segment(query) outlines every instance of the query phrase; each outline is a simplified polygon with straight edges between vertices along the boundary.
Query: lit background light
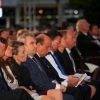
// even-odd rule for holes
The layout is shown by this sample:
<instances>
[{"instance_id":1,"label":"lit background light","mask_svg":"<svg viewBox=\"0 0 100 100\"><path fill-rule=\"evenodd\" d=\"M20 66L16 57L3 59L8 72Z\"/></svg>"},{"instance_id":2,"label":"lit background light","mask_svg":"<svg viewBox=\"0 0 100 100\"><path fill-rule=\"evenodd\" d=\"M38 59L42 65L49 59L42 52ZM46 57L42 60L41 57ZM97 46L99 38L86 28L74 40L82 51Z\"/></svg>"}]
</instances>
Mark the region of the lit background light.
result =
<instances>
[{"instance_id":1,"label":"lit background light","mask_svg":"<svg viewBox=\"0 0 100 100\"><path fill-rule=\"evenodd\" d=\"M38 12L40 13L38 14L42 14L43 12L43 10L41 8Z\"/></svg>"},{"instance_id":2,"label":"lit background light","mask_svg":"<svg viewBox=\"0 0 100 100\"><path fill-rule=\"evenodd\" d=\"M0 19L3 15L3 12L1 7L0 10Z\"/></svg>"}]
</instances>

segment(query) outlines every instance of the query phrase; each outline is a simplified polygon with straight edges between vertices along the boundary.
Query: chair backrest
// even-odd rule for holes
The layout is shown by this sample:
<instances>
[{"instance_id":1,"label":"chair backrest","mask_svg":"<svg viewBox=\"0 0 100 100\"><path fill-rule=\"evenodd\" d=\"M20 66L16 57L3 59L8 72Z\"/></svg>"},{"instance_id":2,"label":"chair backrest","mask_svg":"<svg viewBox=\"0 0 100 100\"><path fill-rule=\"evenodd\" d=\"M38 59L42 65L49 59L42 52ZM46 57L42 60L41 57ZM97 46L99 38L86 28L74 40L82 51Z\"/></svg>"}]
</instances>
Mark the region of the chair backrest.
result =
<instances>
[{"instance_id":1,"label":"chair backrest","mask_svg":"<svg viewBox=\"0 0 100 100\"><path fill-rule=\"evenodd\" d=\"M74 59L74 61L79 63L80 67L81 68L77 69L79 73L85 73L84 64L84 60L82 59ZM76 65L76 67L77 67L77 66Z\"/></svg>"},{"instance_id":2,"label":"chair backrest","mask_svg":"<svg viewBox=\"0 0 100 100\"><path fill-rule=\"evenodd\" d=\"M100 57L99 56L95 56L93 57L89 57L87 58L87 62L94 64L99 66L100 64Z\"/></svg>"},{"instance_id":3,"label":"chair backrest","mask_svg":"<svg viewBox=\"0 0 100 100\"><path fill-rule=\"evenodd\" d=\"M80 66L80 69L77 70L81 73L85 73L85 72L89 74L90 73L89 70L84 69L84 62L86 62L94 64L100 66L100 57L99 56L95 56L93 57L89 57L85 59L74 59L75 62L79 62Z\"/></svg>"}]
</instances>

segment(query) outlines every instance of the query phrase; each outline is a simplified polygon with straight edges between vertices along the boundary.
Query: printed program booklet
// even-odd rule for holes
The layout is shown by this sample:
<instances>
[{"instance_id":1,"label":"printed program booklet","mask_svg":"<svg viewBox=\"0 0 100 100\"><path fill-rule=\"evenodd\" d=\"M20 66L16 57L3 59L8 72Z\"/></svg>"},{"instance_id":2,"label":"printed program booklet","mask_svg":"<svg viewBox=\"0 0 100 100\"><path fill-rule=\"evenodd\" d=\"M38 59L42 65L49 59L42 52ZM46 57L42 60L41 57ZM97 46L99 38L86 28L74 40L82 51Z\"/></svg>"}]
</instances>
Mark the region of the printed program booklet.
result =
<instances>
[{"instance_id":1,"label":"printed program booklet","mask_svg":"<svg viewBox=\"0 0 100 100\"><path fill-rule=\"evenodd\" d=\"M79 81L75 87L76 87L84 80L86 81L91 78L90 77L89 75L88 77L86 73L82 74L77 73L75 74L74 75L79 78Z\"/></svg>"}]
</instances>

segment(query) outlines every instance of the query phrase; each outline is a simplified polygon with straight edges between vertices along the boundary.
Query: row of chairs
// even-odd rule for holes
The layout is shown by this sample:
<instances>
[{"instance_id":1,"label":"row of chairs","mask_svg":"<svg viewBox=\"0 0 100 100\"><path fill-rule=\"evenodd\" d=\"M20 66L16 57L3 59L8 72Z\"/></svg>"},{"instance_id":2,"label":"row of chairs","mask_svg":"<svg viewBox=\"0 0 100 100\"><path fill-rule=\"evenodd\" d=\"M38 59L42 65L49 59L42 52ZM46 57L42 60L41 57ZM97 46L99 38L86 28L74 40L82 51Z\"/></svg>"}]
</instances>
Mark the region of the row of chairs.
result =
<instances>
[{"instance_id":1,"label":"row of chairs","mask_svg":"<svg viewBox=\"0 0 100 100\"><path fill-rule=\"evenodd\" d=\"M80 69L77 70L81 73L85 73L90 74L89 70L86 70L84 67L84 62L86 62L94 64L100 66L100 57L98 56L94 57L88 57L84 59L75 59L74 58L75 62L79 62L80 64Z\"/></svg>"}]
</instances>

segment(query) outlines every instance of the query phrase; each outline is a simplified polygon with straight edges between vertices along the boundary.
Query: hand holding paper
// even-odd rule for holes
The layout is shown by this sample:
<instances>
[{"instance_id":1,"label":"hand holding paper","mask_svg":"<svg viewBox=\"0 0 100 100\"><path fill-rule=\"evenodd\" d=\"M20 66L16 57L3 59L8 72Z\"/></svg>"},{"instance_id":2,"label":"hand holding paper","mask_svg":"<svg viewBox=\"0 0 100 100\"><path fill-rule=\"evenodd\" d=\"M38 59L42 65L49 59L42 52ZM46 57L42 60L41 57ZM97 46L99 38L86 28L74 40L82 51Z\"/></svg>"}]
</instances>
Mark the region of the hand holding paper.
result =
<instances>
[{"instance_id":1,"label":"hand holding paper","mask_svg":"<svg viewBox=\"0 0 100 100\"><path fill-rule=\"evenodd\" d=\"M85 74L80 74L76 73L75 76L79 78L79 80L76 86L74 87L77 87L87 76L86 72Z\"/></svg>"}]
</instances>

